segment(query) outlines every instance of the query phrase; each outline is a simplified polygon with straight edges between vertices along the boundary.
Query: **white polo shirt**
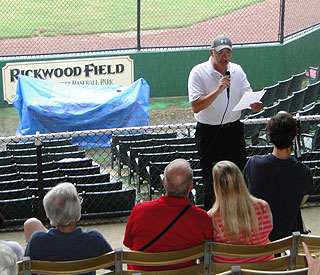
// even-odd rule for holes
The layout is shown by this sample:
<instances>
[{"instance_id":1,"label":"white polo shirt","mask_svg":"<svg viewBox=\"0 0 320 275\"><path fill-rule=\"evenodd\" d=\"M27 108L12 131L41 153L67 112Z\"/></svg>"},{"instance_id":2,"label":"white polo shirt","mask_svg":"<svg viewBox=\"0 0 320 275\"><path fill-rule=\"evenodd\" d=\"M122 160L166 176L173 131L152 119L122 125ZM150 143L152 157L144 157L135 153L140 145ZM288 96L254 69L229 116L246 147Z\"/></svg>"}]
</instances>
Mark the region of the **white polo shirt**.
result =
<instances>
[{"instance_id":1,"label":"white polo shirt","mask_svg":"<svg viewBox=\"0 0 320 275\"><path fill-rule=\"evenodd\" d=\"M192 69L189 75L188 84L189 101L190 103L197 100L200 96L208 94L217 88L218 86L219 79L223 77L221 73L215 70L210 57L208 61L197 65ZM248 81L246 75L240 65L230 62L229 61L228 68L230 72L231 81L229 105L223 120L222 124L237 121L241 116L241 111L232 111L243 95L246 91L253 92ZM205 124L216 125L220 124L227 105L227 93L225 89L211 104L211 105L194 115L196 120Z\"/></svg>"}]
</instances>

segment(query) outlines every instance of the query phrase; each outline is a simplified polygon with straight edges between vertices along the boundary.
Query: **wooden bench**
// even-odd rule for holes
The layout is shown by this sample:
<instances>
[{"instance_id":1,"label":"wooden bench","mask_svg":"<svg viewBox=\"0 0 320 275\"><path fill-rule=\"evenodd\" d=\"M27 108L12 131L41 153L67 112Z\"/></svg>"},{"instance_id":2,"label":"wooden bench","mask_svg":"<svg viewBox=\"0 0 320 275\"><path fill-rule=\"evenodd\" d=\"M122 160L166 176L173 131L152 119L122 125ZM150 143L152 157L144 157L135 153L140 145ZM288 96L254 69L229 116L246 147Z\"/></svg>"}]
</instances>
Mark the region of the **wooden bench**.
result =
<instances>
[{"instance_id":1,"label":"wooden bench","mask_svg":"<svg viewBox=\"0 0 320 275\"><path fill-rule=\"evenodd\" d=\"M320 236L302 235L296 232L292 236L266 244L260 245L232 245L207 241L203 244L190 248L176 251L153 253L134 251L128 251L121 248L116 249L112 252L93 258L79 261L59 262L36 261L26 257L18 263L19 267L19 274L41 273L42 274L79 274L97 270L114 266L115 270L111 271L105 270L106 274L121 275L119 274L142 275L146 274L153 275L202 274L206 275L213 274L225 275L232 274L289 275L307 274L308 269L301 242L306 242L312 253L320 250ZM283 255L268 261L264 261L255 263L239 264L217 263L211 261L212 256L222 256L252 258L257 257L271 255L278 253L283 253L290 249L290 254ZM176 264L197 259L200 259L199 264L179 269L159 271L145 271L123 270L123 264L130 264L148 266L159 266Z\"/></svg>"}]
</instances>

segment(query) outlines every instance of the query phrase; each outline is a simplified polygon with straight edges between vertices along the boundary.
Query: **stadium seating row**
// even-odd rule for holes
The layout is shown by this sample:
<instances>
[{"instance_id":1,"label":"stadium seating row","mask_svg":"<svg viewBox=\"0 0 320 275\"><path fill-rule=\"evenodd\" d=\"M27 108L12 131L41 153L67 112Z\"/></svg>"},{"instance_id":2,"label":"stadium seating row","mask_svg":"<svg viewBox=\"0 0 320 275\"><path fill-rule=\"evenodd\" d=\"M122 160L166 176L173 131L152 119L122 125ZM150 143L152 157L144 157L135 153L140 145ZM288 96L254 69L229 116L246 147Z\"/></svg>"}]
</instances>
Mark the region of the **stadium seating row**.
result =
<instances>
[{"instance_id":1,"label":"stadium seating row","mask_svg":"<svg viewBox=\"0 0 320 275\"><path fill-rule=\"evenodd\" d=\"M209 240L203 244L198 246L182 250L156 253L151 253L135 251L128 251L121 248L117 248L113 251L98 257L78 261L62 262L48 262L32 260L26 258L18 263L19 267L19 274L41 273L42 274L81 274L109 267L114 266L115 270L110 272L104 271L104 274L149 274L153 275L194 274L201 274L205 275L216 274L222 275L237 274L253 274L268 275L272 274L283 275L291 274L295 275L302 274L307 275L308 272L307 263L302 247L301 243L305 242L313 254L318 252L320 248L320 238L316 236L306 235L295 232L291 236L267 244L259 245L237 245L213 242ZM146 266L160 266L181 263L192 260L195 261L201 259L197 265L172 270L158 271L146 271L124 270L123 264L132 264ZM242 258L249 258L269 256L275 254L282 255L271 260L241 264L212 262L212 256L217 256Z\"/></svg>"},{"instance_id":2,"label":"stadium seating row","mask_svg":"<svg viewBox=\"0 0 320 275\"><path fill-rule=\"evenodd\" d=\"M45 193L58 183L66 181L71 182L75 184L79 193L83 197L82 212L83 219L116 216L127 216L135 204L136 196L136 192L134 188L128 188L123 191L123 183L121 180L115 181L110 181L110 172L100 172L100 165L85 156L85 150L81 150L77 144L73 145L71 139L44 140L39 152L35 142L31 141L18 143L8 143L5 150L0 151L0 209L5 218L5 225L18 224L22 224L26 218L34 216L39 217L42 210L42 199Z\"/></svg>"},{"instance_id":3,"label":"stadium seating row","mask_svg":"<svg viewBox=\"0 0 320 275\"><path fill-rule=\"evenodd\" d=\"M275 100L269 105L264 105L265 107L261 112L249 115L248 118L266 118L271 117L279 111L285 111L290 113L294 115L295 114L303 111L310 108L316 104L319 97L320 80L318 82L311 84L300 90L294 92L286 97ZM262 101L269 91L267 91L262 99Z\"/></svg>"}]
</instances>

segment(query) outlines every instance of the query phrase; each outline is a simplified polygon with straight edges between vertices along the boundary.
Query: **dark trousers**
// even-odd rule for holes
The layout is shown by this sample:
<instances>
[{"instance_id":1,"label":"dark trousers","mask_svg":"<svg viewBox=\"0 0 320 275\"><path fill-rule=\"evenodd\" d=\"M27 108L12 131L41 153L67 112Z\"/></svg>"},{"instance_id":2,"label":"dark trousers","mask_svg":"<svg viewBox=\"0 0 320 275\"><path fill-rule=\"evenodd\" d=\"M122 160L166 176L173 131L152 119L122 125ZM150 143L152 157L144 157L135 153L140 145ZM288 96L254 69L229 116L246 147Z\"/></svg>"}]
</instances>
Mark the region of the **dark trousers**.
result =
<instances>
[{"instance_id":1,"label":"dark trousers","mask_svg":"<svg viewBox=\"0 0 320 275\"><path fill-rule=\"evenodd\" d=\"M212 169L215 163L222 160L228 160L233 162L240 168L241 172L246 162L246 154L244 134L244 125L239 120L231 123L216 126L204 124L199 122L197 123L195 136L201 164L204 187L204 208L206 211L211 208L215 199L213 188Z\"/></svg>"}]
</instances>

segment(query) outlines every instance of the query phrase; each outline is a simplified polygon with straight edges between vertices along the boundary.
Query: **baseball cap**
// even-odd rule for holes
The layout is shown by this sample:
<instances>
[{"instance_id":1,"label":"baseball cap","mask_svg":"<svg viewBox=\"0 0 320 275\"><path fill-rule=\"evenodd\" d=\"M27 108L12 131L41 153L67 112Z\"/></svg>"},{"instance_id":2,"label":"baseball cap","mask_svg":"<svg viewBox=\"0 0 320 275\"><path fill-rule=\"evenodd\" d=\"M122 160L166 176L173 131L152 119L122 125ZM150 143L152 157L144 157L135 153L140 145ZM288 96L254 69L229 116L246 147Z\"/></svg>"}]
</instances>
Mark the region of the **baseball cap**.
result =
<instances>
[{"instance_id":1,"label":"baseball cap","mask_svg":"<svg viewBox=\"0 0 320 275\"><path fill-rule=\"evenodd\" d=\"M215 37L212 43L211 48L218 52L219 51L225 48L232 49L232 45L231 41L227 36L223 35L218 35L220 36Z\"/></svg>"}]
</instances>

